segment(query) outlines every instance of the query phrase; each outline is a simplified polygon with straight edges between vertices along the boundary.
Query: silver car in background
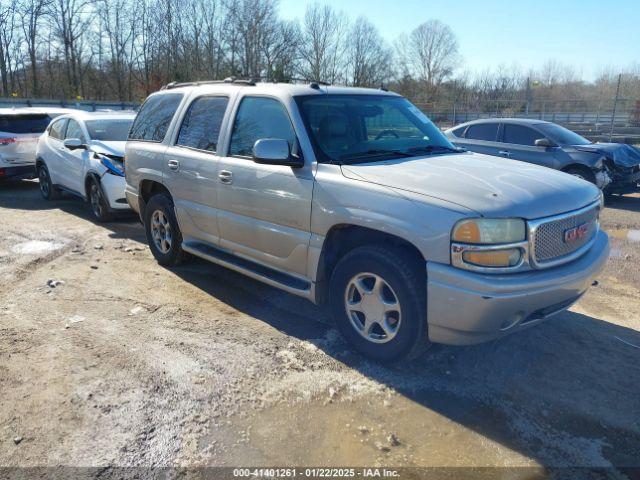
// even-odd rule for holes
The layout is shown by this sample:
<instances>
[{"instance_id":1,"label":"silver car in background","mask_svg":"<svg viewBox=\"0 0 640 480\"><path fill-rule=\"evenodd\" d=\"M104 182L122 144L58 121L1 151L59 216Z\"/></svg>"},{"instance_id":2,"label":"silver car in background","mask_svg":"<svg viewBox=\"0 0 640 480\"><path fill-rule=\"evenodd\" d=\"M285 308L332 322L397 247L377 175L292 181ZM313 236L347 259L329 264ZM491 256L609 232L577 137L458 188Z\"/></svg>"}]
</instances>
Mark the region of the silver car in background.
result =
<instances>
[{"instance_id":1,"label":"silver car in background","mask_svg":"<svg viewBox=\"0 0 640 480\"><path fill-rule=\"evenodd\" d=\"M0 180L11 178L35 178L35 166L36 150L38 139L53 119L62 114L74 112L76 110L59 108L43 108L27 107L23 108L0 108Z\"/></svg>"},{"instance_id":2,"label":"silver car in background","mask_svg":"<svg viewBox=\"0 0 640 480\"><path fill-rule=\"evenodd\" d=\"M595 143L562 126L547 121L528 119L496 118L471 121L446 130L445 133L451 142L470 151L532 163L563 171L593 183L606 193L624 194L640 191L640 149L626 144L608 143Z\"/></svg>"}]
</instances>

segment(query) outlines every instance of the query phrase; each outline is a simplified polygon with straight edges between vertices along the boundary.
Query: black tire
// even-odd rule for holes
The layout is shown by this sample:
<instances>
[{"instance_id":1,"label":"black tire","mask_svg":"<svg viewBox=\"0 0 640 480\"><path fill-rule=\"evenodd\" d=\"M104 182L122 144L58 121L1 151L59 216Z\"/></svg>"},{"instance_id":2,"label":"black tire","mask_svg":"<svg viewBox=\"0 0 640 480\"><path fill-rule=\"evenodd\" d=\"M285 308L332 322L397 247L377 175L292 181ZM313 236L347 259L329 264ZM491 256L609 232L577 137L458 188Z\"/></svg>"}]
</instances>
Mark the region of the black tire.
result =
<instances>
[{"instance_id":1,"label":"black tire","mask_svg":"<svg viewBox=\"0 0 640 480\"><path fill-rule=\"evenodd\" d=\"M160 193L153 196L147 204L144 213L144 223L146 236L152 253L160 265L167 266L176 266L182 263L186 258L186 254L182 249L182 236L178 224L172 199L167 193ZM162 250L168 246L163 241L158 242L158 238L154 238L154 215L162 215L166 221L168 226L171 238L170 245L165 251ZM164 233L168 232L165 226Z\"/></svg>"},{"instance_id":2,"label":"black tire","mask_svg":"<svg viewBox=\"0 0 640 480\"><path fill-rule=\"evenodd\" d=\"M370 358L384 363L397 361L412 356L428 344L427 335L426 300L426 279L423 264L415 261L412 257L393 247L377 246L364 246L356 248L341 259L334 270L330 282L330 301L332 313L338 329L357 351ZM391 322L396 324L396 331L393 337L388 337L383 331L379 322L370 329L370 336L387 337L373 340L367 338L355 328L357 322L364 323L363 318L353 312L347 313L347 300L354 291L353 279L368 273L383 279L388 298L395 298L399 306L398 312L392 314ZM388 314L384 312L385 322ZM382 341L386 343L375 343Z\"/></svg>"},{"instance_id":3,"label":"black tire","mask_svg":"<svg viewBox=\"0 0 640 480\"><path fill-rule=\"evenodd\" d=\"M98 179L92 178L89 185L88 193L89 201L93 215L98 222L106 222L112 220L113 216L105 196Z\"/></svg>"},{"instance_id":4,"label":"black tire","mask_svg":"<svg viewBox=\"0 0 640 480\"><path fill-rule=\"evenodd\" d=\"M586 167L582 168L575 167L571 167L564 171L567 173L587 181L595 185L596 183L596 179L594 174L591 170Z\"/></svg>"},{"instance_id":5,"label":"black tire","mask_svg":"<svg viewBox=\"0 0 640 480\"><path fill-rule=\"evenodd\" d=\"M60 198L60 191L54 186L52 182L49 174L48 169L44 163L40 163L37 168L40 190L40 191L44 199L49 200L56 200Z\"/></svg>"}]
</instances>

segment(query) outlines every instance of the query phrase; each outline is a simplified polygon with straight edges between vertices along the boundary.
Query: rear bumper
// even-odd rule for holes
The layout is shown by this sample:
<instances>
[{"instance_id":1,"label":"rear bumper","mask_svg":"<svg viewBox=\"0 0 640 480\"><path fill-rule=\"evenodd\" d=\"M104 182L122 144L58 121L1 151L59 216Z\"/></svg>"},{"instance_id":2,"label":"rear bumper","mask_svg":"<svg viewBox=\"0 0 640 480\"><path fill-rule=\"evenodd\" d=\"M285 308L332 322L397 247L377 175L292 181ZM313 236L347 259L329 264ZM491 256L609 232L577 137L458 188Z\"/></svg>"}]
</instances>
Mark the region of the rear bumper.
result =
<instances>
[{"instance_id":1,"label":"rear bumper","mask_svg":"<svg viewBox=\"0 0 640 480\"><path fill-rule=\"evenodd\" d=\"M492 340L537 324L571 306L584 293L604 267L609 255L609 242L607 234L600 230L591 249L580 258L567 264L546 270L536 270L522 273L503 275L482 274L461 270L447 265L431 262L427 263L428 328L430 340L437 343L456 345L468 345Z\"/></svg>"},{"instance_id":2,"label":"rear bumper","mask_svg":"<svg viewBox=\"0 0 640 480\"><path fill-rule=\"evenodd\" d=\"M20 166L12 166L10 167L0 166L0 180L12 178L12 179L25 178L36 178L36 172L35 165L22 165Z\"/></svg>"}]
</instances>

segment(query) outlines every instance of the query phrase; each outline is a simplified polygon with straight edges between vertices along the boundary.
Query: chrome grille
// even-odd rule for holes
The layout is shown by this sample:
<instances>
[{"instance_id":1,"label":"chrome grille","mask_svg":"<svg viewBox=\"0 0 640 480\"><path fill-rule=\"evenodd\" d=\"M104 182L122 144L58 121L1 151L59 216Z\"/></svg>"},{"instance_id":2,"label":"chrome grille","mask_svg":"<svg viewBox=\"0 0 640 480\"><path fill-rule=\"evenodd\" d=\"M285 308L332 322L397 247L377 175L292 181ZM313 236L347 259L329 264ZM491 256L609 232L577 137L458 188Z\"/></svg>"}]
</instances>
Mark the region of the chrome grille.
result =
<instances>
[{"instance_id":1,"label":"chrome grille","mask_svg":"<svg viewBox=\"0 0 640 480\"><path fill-rule=\"evenodd\" d=\"M592 241L598 230L598 221L599 205L595 204L591 206L576 212L541 220L535 226L532 231L533 261L540 266L553 262L560 261L565 257L570 256ZM585 235L570 242L565 241L565 236L568 231L584 224L586 230Z\"/></svg>"}]
</instances>

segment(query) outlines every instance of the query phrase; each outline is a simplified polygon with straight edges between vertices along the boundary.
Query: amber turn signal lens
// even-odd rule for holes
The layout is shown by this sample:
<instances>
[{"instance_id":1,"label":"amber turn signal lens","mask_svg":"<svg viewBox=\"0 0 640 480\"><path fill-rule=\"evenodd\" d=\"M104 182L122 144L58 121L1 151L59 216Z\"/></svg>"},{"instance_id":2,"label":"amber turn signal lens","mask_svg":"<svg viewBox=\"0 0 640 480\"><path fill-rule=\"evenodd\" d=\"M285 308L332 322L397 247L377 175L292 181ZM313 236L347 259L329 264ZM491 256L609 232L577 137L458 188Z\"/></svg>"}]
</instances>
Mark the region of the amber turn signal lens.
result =
<instances>
[{"instance_id":1,"label":"amber turn signal lens","mask_svg":"<svg viewBox=\"0 0 640 480\"><path fill-rule=\"evenodd\" d=\"M480 243L481 239L480 230L476 221L472 220L468 220L459 223L456 227L454 234L453 240L457 242L474 244L475 243Z\"/></svg>"},{"instance_id":2,"label":"amber turn signal lens","mask_svg":"<svg viewBox=\"0 0 640 480\"><path fill-rule=\"evenodd\" d=\"M463 260L468 263L478 266L487 267L511 267L515 266L520 262L521 254L519 249L509 249L507 250L483 251L467 251L463 253Z\"/></svg>"}]
</instances>

